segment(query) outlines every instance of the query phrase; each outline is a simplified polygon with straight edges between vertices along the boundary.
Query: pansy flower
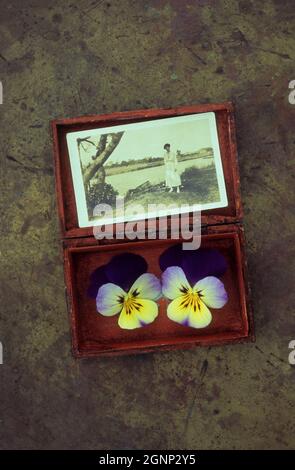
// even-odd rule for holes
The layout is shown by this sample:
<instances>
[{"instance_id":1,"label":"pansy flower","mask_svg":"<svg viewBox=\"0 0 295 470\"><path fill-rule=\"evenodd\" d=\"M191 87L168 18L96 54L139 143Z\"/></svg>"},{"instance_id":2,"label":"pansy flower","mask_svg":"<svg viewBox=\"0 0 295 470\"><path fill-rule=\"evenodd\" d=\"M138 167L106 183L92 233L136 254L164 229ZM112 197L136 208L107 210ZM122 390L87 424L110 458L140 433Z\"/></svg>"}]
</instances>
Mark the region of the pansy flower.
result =
<instances>
[{"instance_id":1,"label":"pansy flower","mask_svg":"<svg viewBox=\"0 0 295 470\"><path fill-rule=\"evenodd\" d=\"M182 244L171 247L162 254L159 261L162 272L162 291L165 297L171 300L167 310L167 314L168 318L183 325L195 328L203 328L209 325L212 320L212 315L209 308L221 308L226 304L228 297L223 284L217 277L222 275L225 271L227 267L225 258L215 249L182 250Z\"/></svg>"},{"instance_id":2,"label":"pansy flower","mask_svg":"<svg viewBox=\"0 0 295 470\"><path fill-rule=\"evenodd\" d=\"M125 253L116 256L106 265L102 266L92 273L88 293L91 296L96 298L96 306L99 313L105 316L113 316L119 314L118 323L121 328L130 330L144 326L153 322L158 314L158 307L156 300L160 298L161 294L161 285L159 279L154 275L150 273L146 273L147 267L147 263L141 256L130 253Z\"/></svg>"}]
</instances>

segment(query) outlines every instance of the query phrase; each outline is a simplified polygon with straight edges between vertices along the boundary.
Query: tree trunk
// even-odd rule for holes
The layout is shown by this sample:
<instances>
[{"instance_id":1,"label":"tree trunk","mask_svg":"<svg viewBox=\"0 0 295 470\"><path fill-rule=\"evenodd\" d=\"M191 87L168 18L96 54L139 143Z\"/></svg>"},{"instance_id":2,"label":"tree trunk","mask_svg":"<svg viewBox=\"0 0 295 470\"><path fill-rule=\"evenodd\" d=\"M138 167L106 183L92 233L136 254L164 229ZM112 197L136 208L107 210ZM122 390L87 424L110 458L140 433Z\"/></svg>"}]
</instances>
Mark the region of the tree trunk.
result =
<instances>
[{"instance_id":1,"label":"tree trunk","mask_svg":"<svg viewBox=\"0 0 295 470\"><path fill-rule=\"evenodd\" d=\"M96 155L93 157L94 163L89 166L85 171L83 176L85 188L90 184L91 179L99 173L99 178L103 181L99 184L104 184L105 180L105 174L104 170L100 171L103 167L104 164L110 156L119 143L122 137L124 132L119 132L111 134L111 138L110 142L106 145L108 135L102 135L97 148Z\"/></svg>"},{"instance_id":2,"label":"tree trunk","mask_svg":"<svg viewBox=\"0 0 295 470\"><path fill-rule=\"evenodd\" d=\"M106 146L108 134L103 134L102 136L101 134L100 140L97 146L97 150L95 156L92 157L93 160L96 160L99 155L104 151Z\"/></svg>"}]
</instances>

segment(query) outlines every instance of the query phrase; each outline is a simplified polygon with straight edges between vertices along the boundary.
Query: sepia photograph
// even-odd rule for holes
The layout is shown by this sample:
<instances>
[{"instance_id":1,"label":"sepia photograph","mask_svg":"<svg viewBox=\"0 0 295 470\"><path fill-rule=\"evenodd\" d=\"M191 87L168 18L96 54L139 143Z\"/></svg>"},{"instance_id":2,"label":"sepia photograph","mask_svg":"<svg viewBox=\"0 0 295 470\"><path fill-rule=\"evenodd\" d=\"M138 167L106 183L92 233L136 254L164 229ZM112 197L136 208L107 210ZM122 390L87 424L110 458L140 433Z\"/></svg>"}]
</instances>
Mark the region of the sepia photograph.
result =
<instances>
[{"instance_id":1,"label":"sepia photograph","mask_svg":"<svg viewBox=\"0 0 295 470\"><path fill-rule=\"evenodd\" d=\"M123 125L119 126L68 133L67 141L77 207L79 226L84 227L127 221L123 214L110 220L96 217L94 211L97 205L102 204L110 206L115 213L117 199L121 198L124 202L125 211L134 206L143 208L142 213L133 216L136 220L187 212L183 207L189 205L192 210L206 210L228 206L217 132L215 114L210 112ZM153 213L148 210L151 204L161 205L161 212ZM176 207L171 211L171 204ZM128 220L133 220L131 215Z\"/></svg>"}]
</instances>

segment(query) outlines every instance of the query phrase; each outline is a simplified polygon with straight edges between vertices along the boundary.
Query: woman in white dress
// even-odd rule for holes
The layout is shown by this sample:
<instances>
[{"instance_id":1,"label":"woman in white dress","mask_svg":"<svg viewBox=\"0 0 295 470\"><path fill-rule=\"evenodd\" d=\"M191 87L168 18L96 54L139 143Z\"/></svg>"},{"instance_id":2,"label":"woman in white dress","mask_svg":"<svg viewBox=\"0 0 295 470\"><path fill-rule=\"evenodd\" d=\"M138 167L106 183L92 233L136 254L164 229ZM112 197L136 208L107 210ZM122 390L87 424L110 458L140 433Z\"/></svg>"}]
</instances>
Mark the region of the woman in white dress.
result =
<instances>
[{"instance_id":1,"label":"woman in white dress","mask_svg":"<svg viewBox=\"0 0 295 470\"><path fill-rule=\"evenodd\" d=\"M171 151L170 145L171 144L167 143L164 146L165 154L164 152L165 174L165 181L166 187L170 188L169 189L169 193L173 191L174 187L176 187L177 191L178 194L180 191L181 180L177 169L177 157L175 153L176 152Z\"/></svg>"}]
</instances>

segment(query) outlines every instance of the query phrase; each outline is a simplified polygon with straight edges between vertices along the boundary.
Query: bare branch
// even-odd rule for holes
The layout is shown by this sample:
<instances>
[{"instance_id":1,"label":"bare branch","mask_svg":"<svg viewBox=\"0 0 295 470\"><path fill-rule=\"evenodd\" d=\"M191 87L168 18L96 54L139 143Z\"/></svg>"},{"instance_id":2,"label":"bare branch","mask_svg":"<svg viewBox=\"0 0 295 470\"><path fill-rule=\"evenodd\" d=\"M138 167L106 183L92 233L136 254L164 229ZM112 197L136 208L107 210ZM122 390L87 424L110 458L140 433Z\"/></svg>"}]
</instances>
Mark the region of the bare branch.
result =
<instances>
[{"instance_id":1,"label":"bare branch","mask_svg":"<svg viewBox=\"0 0 295 470\"><path fill-rule=\"evenodd\" d=\"M82 144L82 142L87 142L93 145L94 146L96 145L91 141L89 140L90 136L87 137L83 138L77 138L77 142L78 146Z\"/></svg>"}]
</instances>

